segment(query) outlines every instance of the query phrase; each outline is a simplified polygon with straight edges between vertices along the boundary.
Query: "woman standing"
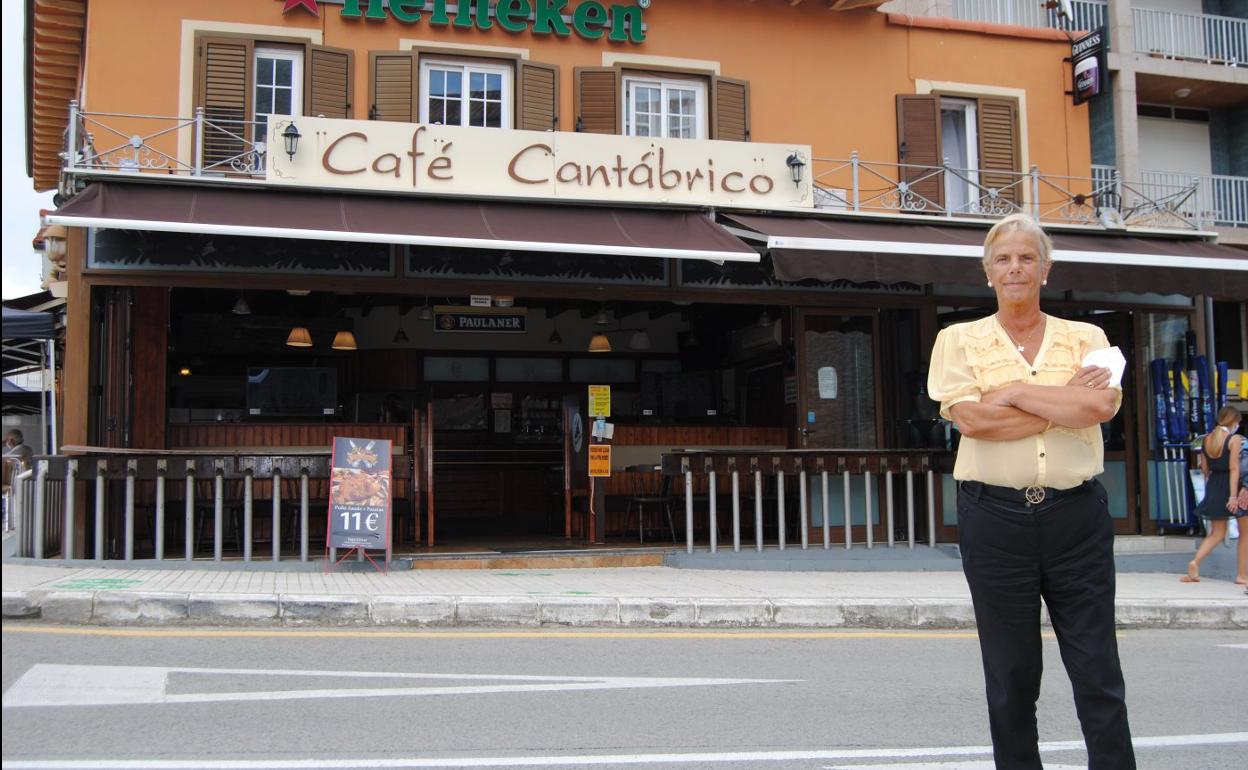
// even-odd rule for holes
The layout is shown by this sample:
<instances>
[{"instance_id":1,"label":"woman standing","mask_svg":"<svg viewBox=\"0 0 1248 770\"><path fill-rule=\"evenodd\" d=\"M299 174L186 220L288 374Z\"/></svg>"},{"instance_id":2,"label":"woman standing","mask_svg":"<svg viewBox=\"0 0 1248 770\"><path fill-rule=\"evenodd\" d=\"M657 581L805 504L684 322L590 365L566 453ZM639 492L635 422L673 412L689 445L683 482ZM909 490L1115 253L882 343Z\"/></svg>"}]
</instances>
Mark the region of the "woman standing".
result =
<instances>
[{"instance_id":1,"label":"woman standing","mask_svg":"<svg viewBox=\"0 0 1248 770\"><path fill-rule=\"evenodd\" d=\"M1203 439L1203 452L1200 456L1200 466L1205 479L1205 496L1195 512L1210 522L1210 529L1198 549L1194 559L1188 563L1187 574L1179 579L1183 582L1200 582L1199 565L1226 538L1229 519L1244 517L1248 512L1239 507L1240 471L1239 462L1243 439L1237 433L1241 420L1240 412L1235 407L1227 406L1218 411L1216 427ZM1248 538L1241 528L1237 549L1237 584L1248 585Z\"/></svg>"},{"instance_id":2,"label":"woman standing","mask_svg":"<svg viewBox=\"0 0 1248 770\"><path fill-rule=\"evenodd\" d=\"M1114 417L1121 400L1120 386L1110 386L1110 370L1080 365L1087 353L1110 346L1100 328L1047 315L1040 310L1040 293L1051 267L1051 240L1027 214L1015 214L1000 221L986 236L983 266L997 302L997 312L980 320L949 326L937 336L929 373L929 393L962 434L954 470L958 485L958 521L963 567L973 600L983 664L996 767L1041 769L1036 714L1043 665L1040 620L1041 599L1046 605L1072 685L1091 770L1135 768L1114 624L1113 524L1108 511L1106 490L1094 478L1104 470L1100 424Z\"/></svg>"}]
</instances>

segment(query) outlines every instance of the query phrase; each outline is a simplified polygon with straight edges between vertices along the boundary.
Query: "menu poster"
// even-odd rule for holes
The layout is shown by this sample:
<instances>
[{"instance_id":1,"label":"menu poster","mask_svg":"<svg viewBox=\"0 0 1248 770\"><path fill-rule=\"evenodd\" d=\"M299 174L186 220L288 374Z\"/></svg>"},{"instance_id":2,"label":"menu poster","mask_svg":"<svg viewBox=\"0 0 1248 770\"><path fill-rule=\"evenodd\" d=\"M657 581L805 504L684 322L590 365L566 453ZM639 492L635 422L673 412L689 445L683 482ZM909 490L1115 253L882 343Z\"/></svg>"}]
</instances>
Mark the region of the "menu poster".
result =
<instances>
[{"instance_id":1,"label":"menu poster","mask_svg":"<svg viewBox=\"0 0 1248 770\"><path fill-rule=\"evenodd\" d=\"M328 544L330 548L343 549L389 550L389 532L391 508L391 444L389 440L334 437L333 442L328 520Z\"/></svg>"}]
</instances>

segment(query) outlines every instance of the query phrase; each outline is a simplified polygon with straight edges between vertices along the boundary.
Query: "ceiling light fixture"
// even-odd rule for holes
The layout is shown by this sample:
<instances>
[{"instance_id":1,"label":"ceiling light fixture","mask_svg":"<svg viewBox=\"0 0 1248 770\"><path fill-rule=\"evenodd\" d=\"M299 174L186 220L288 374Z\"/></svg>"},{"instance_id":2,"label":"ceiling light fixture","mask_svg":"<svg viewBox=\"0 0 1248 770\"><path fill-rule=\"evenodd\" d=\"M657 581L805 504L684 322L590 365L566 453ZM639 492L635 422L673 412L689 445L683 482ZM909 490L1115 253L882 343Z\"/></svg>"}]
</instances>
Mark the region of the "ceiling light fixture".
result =
<instances>
[{"instance_id":1,"label":"ceiling light fixture","mask_svg":"<svg viewBox=\"0 0 1248 770\"><path fill-rule=\"evenodd\" d=\"M1192 89L1187 87L1182 87L1174 90L1174 96L1180 99L1184 99L1190 96L1192 92Z\"/></svg>"},{"instance_id":2,"label":"ceiling light fixture","mask_svg":"<svg viewBox=\"0 0 1248 770\"><path fill-rule=\"evenodd\" d=\"M611 323L610 315L604 305L600 310L596 316L594 321L595 325L603 326L608 325Z\"/></svg>"},{"instance_id":3,"label":"ceiling light fixture","mask_svg":"<svg viewBox=\"0 0 1248 770\"><path fill-rule=\"evenodd\" d=\"M587 350L590 353L607 353L612 352L612 346L606 334L601 332L597 332L591 338Z\"/></svg>"},{"instance_id":4,"label":"ceiling light fixture","mask_svg":"<svg viewBox=\"0 0 1248 770\"><path fill-rule=\"evenodd\" d=\"M234 315L250 315L252 311L249 306L244 297L240 294L231 311Z\"/></svg>"},{"instance_id":5,"label":"ceiling light fixture","mask_svg":"<svg viewBox=\"0 0 1248 770\"><path fill-rule=\"evenodd\" d=\"M348 330L343 330L336 333L330 348L337 350L352 351L357 350L357 344L352 332Z\"/></svg>"},{"instance_id":6,"label":"ceiling light fixture","mask_svg":"<svg viewBox=\"0 0 1248 770\"><path fill-rule=\"evenodd\" d=\"M639 329L634 332L630 338L629 343L629 348L633 350L644 351L650 350L652 346L651 339L647 331L643 329Z\"/></svg>"},{"instance_id":7,"label":"ceiling light fixture","mask_svg":"<svg viewBox=\"0 0 1248 770\"><path fill-rule=\"evenodd\" d=\"M286 345L294 347L310 347L313 345L309 330L305 327L294 327L290 332L286 341Z\"/></svg>"},{"instance_id":8,"label":"ceiling light fixture","mask_svg":"<svg viewBox=\"0 0 1248 770\"><path fill-rule=\"evenodd\" d=\"M548 345L562 345L563 341L562 337L556 327L549 336L548 341Z\"/></svg>"}]
</instances>

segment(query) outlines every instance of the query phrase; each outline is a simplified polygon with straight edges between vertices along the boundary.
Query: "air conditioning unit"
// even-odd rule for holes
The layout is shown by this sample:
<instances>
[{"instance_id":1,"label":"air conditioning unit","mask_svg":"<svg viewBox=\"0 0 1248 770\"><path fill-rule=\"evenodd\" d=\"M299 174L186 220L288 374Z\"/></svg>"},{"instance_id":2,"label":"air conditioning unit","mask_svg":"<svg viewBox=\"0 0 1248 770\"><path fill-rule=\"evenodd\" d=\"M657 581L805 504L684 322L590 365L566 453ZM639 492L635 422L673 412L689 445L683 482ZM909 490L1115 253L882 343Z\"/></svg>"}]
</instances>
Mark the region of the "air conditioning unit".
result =
<instances>
[{"instance_id":1,"label":"air conditioning unit","mask_svg":"<svg viewBox=\"0 0 1248 770\"><path fill-rule=\"evenodd\" d=\"M767 325L762 326L754 325L733 332L733 351L735 358L739 360L755 357L779 348L782 343L782 332L780 320L776 320Z\"/></svg>"}]
</instances>

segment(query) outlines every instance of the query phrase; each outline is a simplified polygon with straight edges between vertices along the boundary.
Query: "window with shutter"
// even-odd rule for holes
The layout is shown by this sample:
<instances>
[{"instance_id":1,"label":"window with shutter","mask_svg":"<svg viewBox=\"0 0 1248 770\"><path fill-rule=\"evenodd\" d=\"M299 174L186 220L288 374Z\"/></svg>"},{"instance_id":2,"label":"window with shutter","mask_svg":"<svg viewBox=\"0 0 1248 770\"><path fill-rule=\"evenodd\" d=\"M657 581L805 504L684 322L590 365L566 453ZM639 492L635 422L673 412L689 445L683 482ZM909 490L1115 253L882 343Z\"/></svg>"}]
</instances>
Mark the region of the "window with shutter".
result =
<instances>
[{"instance_id":1,"label":"window with shutter","mask_svg":"<svg viewBox=\"0 0 1248 770\"><path fill-rule=\"evenodd\" d=\"M271 116L285 116L303 114L303 51L292 49L275 49L256 47L253 65L255 74L254 97L253 101L254 115L250 131L253 142L262 143L267 140L268 121Z\"/></svg>"},{"instance_id":2,"label":"window with shutter","mask_svg":"<svg viewBox=\"0 0 1248 770\"><path fill-rule=\"evenodd\" d=\"M613 68L578 67L574 69L574 95L576 118L576 130L590 133L613 134L620 133L620 112L621 92L619 71Z\"/></svg>"},{"instance_id":3,"label":"window with shutter","mask_svg":"<svg viewBox=\"0 0 1248 770\"><path fill-rule=\"evenodd\" d=\"M934 169L942 164L939 97L930 95L897 95L897 104L899 176L899 181L907 183L912 194L918 197L902 203L903 208L933 211L942 209L944 205L943 172Z\"/></svg>"},{"instance_id":4,"label":"window with shutter","mask_svg":"<svg viewBox=\"0 0 1248 770\"><path fill-rule=\"evenodd\" d=\"M1022 204L1022 199L1017 175L1020 170L1020 155L1017 122L1018 103L1012 98L979 98L978 121L978 150L981 187L998 190L1000 197L1015 204Z\"/></svg>"},{"instance_id":5,"label":"window with shutter","mask_svg":"<svg viewBox=\"0 0 1248 770\"><path fill-rule=\"evenodd\" d=\"M523 130L533 130L542 131L558 129L557 103L558 99L558 68L552 65L526 61L520 61L517 66L516 109L516 128Z\"/></svg>"},{"instance_id":6,"label":"window with shutter","mask_svg":"<svg viewBox=\"0 0 1248 770\"><path fill-rule=\"evenodd\" d=\"M749 84L745 81L719 77L713 79L713 105L711 139L738 141L748 141L750 137L749 112Z\"/></svg>"},{"instance_id":7,"label":"window with shutter","mask_svg":"<svg viewBox=\"0 0 1248 770\"><path fill-rule=\"evenodd\" d=\"M352 51L315 45L310 47L305 86L306 102L304 112L310 116L344 119L353 117L352 112L354 72Z\"/></svg>"},{"instance_id":8,"label":"window with shutter","mask_svg":"<svg viewBox=\"0 0 1248 770\"><path fill-rule=\"evenodd\" d=\"M418 73L416 67L416 55L412 52L370 52L370 98L369 119L400 122L416 122L419 118L417 95Z\"/></svg>"},{"instance_id":9,"label":"window with shutter","mask_svg":"<svg viewBox=\"0 0 1248 770\"><path fill-rule=\"evenodd\" d=\"M251 109L253 57L254 44L250 40L235 38L213 38L205 37L198 40L197 53L198 76L196 104L203 108L205 121L203 136L203 167L210 172L231 171L230 162L246 154L248 145L245 138L251 134L247 129Z\"/></svg>"},{"instance_id":10,"label":"window with shutter","mask_svg":"<svg viewBox=\"0 0 1248 770\"><path fill-rule=\"evenodd\" d=\"M419 92L423 95L419 110L421 122L438 125L502 128L511 128L512 70L510 66L448 60L422 60Z\"/></svg>"}]
</instances>

